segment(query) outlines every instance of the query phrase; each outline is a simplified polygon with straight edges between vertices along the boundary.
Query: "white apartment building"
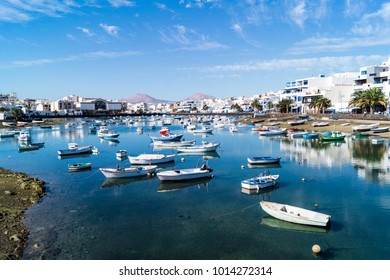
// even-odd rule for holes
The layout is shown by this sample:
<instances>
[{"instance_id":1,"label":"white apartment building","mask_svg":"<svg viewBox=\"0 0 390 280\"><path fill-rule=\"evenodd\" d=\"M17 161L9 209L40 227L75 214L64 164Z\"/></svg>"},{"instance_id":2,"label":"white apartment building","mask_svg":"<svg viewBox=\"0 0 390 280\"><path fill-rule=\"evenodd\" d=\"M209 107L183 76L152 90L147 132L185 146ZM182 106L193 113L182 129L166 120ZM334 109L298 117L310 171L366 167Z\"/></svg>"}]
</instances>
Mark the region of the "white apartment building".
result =
<instances>
[{"instance_id":1,"label":"white apartment building","mask_svg":"<svg viewBox=\"0 0 390 280\"><path fill-rule=\"evenodd\" d=\"M295 102L292 108L292 112L303 113L313 112L313 109L308 107L313 98L320 96L330 99L332 103L332 108L335 112L347 107L352 93L354 92L355 81L358 77L358 73L341 73L339 74L334 74L327 77L324 75L320 75L317 77L311 77L287 82L285 87L280 96L280 100L287 99L291 99Z\"/></svg>"}]
</instances>

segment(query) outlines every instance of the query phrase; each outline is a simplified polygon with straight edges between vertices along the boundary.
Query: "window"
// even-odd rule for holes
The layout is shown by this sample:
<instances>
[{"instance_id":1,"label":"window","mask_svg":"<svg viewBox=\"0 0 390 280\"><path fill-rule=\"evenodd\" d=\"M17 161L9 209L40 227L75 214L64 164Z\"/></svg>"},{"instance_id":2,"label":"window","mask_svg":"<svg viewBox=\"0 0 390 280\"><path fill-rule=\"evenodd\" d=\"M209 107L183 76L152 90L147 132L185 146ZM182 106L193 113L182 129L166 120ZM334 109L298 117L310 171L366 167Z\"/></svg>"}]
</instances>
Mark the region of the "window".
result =
<instances>
[{"instance_id":1,"label":"window","mask_svg":"<svg viewBox=\"0 0 390 280\"><path fill-rule=\"evenodd\" d=\"M367 70L362 70L361 73L361 75L366 75L367 74Z\"/></svg>"}]
</instances>

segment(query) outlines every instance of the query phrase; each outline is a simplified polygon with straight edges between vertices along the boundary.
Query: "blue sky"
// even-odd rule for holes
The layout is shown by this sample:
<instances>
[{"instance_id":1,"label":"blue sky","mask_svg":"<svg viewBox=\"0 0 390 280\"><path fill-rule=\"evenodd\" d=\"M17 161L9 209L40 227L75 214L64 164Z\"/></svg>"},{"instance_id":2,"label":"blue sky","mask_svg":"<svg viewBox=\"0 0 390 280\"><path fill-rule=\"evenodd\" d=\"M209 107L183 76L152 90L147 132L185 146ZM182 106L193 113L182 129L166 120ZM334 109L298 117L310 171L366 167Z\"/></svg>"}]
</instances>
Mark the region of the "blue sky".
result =
<instances>
[{"instance_id":1,"label":"blue sky","mask_svg":"<svg viewBox=\"0 0 390 280\"><path fill-rule=\"evenodd\" d=\"M348 0L342 1L308 0L244 0L238 1L216 0L172 0L168 1L138 0L83 0L1 0L0 5L0 93L16 92L20 98L47 98L53 100L72 94L88 97L101 97L115 100L141 93L165 100L179 100L195 93L202 93L218 97L237 96L247 96L283 88L286 81L324 74L347 72L357 72L361 66L376 65L388 60L390 55L390 2L366 0Z\"/></svg>"}]
</instances>

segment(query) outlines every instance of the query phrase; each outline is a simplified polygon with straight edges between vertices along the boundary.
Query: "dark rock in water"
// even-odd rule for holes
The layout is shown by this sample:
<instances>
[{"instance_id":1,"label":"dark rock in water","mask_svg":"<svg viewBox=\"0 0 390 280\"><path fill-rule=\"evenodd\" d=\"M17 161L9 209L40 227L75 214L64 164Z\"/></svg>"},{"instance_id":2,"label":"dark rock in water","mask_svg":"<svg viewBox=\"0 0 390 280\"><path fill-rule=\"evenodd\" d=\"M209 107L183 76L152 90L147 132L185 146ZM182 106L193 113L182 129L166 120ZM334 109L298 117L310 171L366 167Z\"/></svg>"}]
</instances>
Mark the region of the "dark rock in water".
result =
<instances>
[{"instance_id":1,"label":"dark rock in water","mask_svg":"<svg viewBox=\"0 0 390 280\"><path fill-rule=\"evenodd\" d=\"M178 216L177 214L177 219L182 220L190 220L191 218L192 217L184 214L179 214Z\"/></svg>"}]
</instances>

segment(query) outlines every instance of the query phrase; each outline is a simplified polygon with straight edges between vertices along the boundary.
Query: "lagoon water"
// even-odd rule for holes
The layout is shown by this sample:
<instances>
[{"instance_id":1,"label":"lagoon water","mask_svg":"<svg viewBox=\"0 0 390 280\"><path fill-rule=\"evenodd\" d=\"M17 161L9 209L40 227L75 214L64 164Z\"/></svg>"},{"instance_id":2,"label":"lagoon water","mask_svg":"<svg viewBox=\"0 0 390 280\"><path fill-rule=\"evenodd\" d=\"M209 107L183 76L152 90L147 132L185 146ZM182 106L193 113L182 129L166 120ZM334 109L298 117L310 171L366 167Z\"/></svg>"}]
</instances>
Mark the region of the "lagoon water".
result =
<instances>
[{"instance_id":1,"label":"lagoon water","mask_svg":"<svg viewBox=\"0 0 390 280\"><path fill-rule=\"evenodd\" d=\"M161 184L156 177L145 177L139 180L107 181L97 168L102 167L129 166L129 160L120 161L116 159L115 152L120 149L126 149L129 154L154 153L148 134L158 135L159 126L152 132L145 123L137 123L129 126L123 125L113 127L120 133L119 144L103 140L88 132L88 126L69 128L58 126L51 129L34 128L30 130L33 142L45 142L45 148L34 151L17 153L17 139L0 139L0 166L37 177L47 183L46 194L39 203L26 212L25 224L30 231L29 243L22 258L27 259L93 260L104 259L210 260L253 259L277 260L281 259L308 260L314 259L353 260L389 259L390 245L388 241L390 237L390 167L388 143L374 145L368 140L354 140L348 136L344 142L322 144L316 140L306 141L301 139L289 140L283 137L262 137L247 128L239 128L238 133L230 133L227 128L214 130L212 135L194 135L184 130L180 124L171 124L170 129L175 133L184 133L185 140L196 139L198 144L203 140L221 142L216 154L207 158L209 164L214 170L215 177L209 180L176 185ZM329 230L295 225L270 218L259 206L260 199L280 202L318 211L332 216ZM280 174L279 188L259 194L246 194L241 192L240 182L267 170L274 174ZM80 145L93 145L99 148L101 154L73 158L59 159L56 150L66 148L69 142L76 142ZM247 156L282 155L281 166L249 168L246 162ZM202 163L205 158L201 155L179 155L174 164L175 168L190 168ZM92 170L86 172L68 173L67 164L76 162L92 162ZM319 244L322 249L322 255L314 256L311 249L314 244ZM145 125L143 134L137 134L136 127ZM172 153L169 149L158 151L162 153ZM174 168L171 164L162 168Z\"/></svg>"}]
</instances>

